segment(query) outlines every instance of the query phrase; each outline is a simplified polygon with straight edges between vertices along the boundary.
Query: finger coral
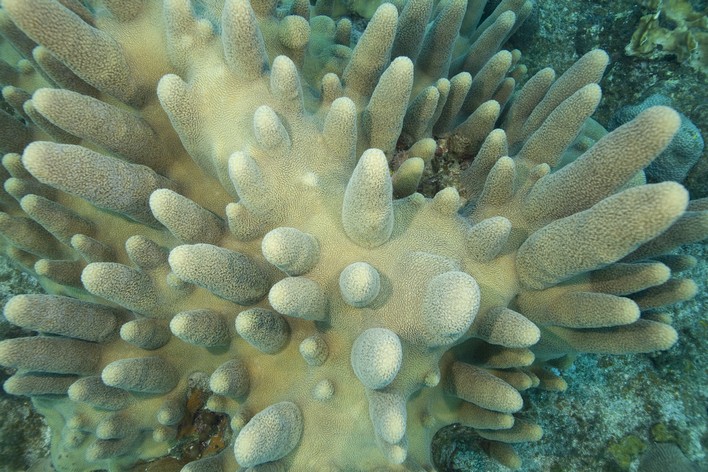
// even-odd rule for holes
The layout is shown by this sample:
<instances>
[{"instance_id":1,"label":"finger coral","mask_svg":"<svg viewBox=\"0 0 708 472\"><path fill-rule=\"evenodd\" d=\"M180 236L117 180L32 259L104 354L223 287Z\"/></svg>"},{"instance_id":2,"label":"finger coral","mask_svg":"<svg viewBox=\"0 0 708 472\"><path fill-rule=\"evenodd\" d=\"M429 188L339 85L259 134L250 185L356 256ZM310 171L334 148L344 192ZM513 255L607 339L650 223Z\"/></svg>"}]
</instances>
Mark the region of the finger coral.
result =
<instances>
[{"instance_id":1,"label":"finger coral","mask_svg":"<svg viewBox=\"0 0 708 472\"><path fill-rule=\"evenodd\" d=\"M180 432L190 387L197 385L209 393L208 409L228 416L235 440L221 451L186 464L182 471L275 470L433 470L429 442L439 428L458 421L474 429L494 458L512 468L521 464L510 444L540 440L542 429L522 416L524 389L565 389L565 382L546 367L580 353L640 353L670 348L678 335L655 310L693 296L696 286L654 258L708 234L706 202L690 202L684 187L672 182L637 186L637 175L666 147L681 124L677 112L654 106L612 132L571 163L558 169L558 162L600 100L599 81L609 58L600 50L590 51L558 79L550 68L540 71L513 93L525 71L518 52L499 49L530 13L530 1L506 0L482 22L483 2L416 0L379 6L358 41L351 42L351 21L326 17L327 2L226 1L2 0L0 31L17 52L3 64L13 82L2 90L10 109L0 111L4 175L0 228L6 255L40 279L50 295L18 295L5 306L6 319L39 335L0 342L0 363L18 370L3 386L9 393L29 396L52 427L52 461L57 471L120 470L167 454ZM437 150L432 136L447 138L452 149L474 157L460 190L445 188L429 199L415 191L425 166Z\"/></svg>"}]
</instances>

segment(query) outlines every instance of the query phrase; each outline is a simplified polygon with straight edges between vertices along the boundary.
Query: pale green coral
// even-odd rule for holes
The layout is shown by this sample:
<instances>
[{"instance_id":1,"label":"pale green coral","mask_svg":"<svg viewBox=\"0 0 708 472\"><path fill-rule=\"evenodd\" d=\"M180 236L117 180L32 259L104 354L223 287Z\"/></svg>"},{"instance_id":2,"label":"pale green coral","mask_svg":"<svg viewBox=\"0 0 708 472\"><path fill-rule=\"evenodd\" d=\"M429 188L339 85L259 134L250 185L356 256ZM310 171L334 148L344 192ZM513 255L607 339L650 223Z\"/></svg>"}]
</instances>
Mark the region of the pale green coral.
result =
<instances>
[{"instance_id":1,"label":"pale green coral","mask_svg":"<svg viewBox=\"0 0 708 472\"><path fill-rule=\"evenodd\" d=\"M440 427L459 421L475 429L495 459L514 468L522 464L510 444L541 440L541 427L518 417L524 390L537 387L560 391L566 386L544 363L584 352L629 353L666 349L676 341L676 332L659 316L647 317L640 312L691 296L691 282L672 279L669 265L645 260L707 235L705 202L689 203L680 184L632 185L626 183L667 146L680 122L675 111L656 106L604 137L574 161L557 170L558 161L598 102L607 54L592 50L557 80L550 68L537 73L512 100L512 91L523 74L519 53L498 50L529 12L530 1L508 0L480 24L483 2L411 0L401 10L388 3L377 9L359 42L349 45L350 23L313 16L308 2L94 1L91 11L77 3L54 0L3 0L1 31L29 62L13 71L15 113L3 115L6 181L0 226L8 256L36 274L53 295L16 298L8 304L7 317L42 335L0 342L0 363L19 370L4 386L11 393L30 396L52 427L52 459L57 470L122 469L166 454L177 436L189 387L196 382L209 392L208 408L228 416L236 439L220 453L188 464L183 471L255 469L324 470L431 470L430 439ZM477 157L463 177L467 202L451 187L428 199L414 189L434 150L433 130ZM71 310L91 320L62 322ZM421 49L410 48L409 38L420 38ZM38 80L27 65L47 75Z\"/></svg>"},{"instance_id":2,"label":"pale green coral","mask_svg":"<svg viewBox=\"0 0 708 472\"><path fill-rule=\"evenodd\" d=\"M704 73L708 72L708 16L705 11L697 11L689 0L645 0L641 2L649 12L642 16L636 30L633 34L630 43L626 46L625 51L628 55L644 57L654 59L664 57L668 55L674 56L678 62L686 63L695 69Z\"/></svg>"}]
</instances>

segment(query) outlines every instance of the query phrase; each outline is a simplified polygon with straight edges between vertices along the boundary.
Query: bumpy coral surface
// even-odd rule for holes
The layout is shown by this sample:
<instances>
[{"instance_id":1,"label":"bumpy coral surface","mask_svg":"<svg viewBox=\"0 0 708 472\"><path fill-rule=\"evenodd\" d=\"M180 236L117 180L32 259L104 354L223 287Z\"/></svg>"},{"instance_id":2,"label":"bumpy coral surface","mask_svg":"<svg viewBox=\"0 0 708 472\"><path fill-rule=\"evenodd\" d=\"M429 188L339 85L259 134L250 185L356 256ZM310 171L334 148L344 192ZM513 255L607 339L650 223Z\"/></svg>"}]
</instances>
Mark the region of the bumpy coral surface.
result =
<instances>
[{"instance_id":1,"label":"bumpy coral surface","mask_svg":"<svg viewBox=\"0 0 708 472\"><path fill-rule=\"evenodd\" d=\"M694 283L673 276L693 263L690 259L663 255L682 243L704 239L708 230L706 201L689 202L686 191L677 183L642 184L642 169L667 146L680 124L678 114L666 107L652 107L600 140L571 164L554 169L601 98L598 83L608 61L605 52L592 50L561 77L544 68L514 95L515 84L525 73L518 52L499 49L530 12L530 1L505 1L481 22L483 2L415 0L379 6L357 44L351 45L351 22L328 17L328 2L291 1L2 0L0 30L4 36L3 93L8 108L0 113L5 180L0 227L9 257L38 276L50 294L16 296L5 306L6 319L39 335L0 342L0 363L18 370L3 386L10 393L30 396L52 427L52 459L56 470L120 470L169 453L185 413L188 389L196 385L209 392L208 409L228 415L235 440L221 452L186 464L183 471L280 470L432 470L429 441L440 427L458 422L474 428L491 456L512 468L521 467L512 443L540 440L542 428L522 418L523 391L530 388L565 389L557 370L582 352L627 354L667 349L677 337L659 307L694 296ZM475 159L463 176L464 189L445 188L431 199L415 192L422 174L437 148L433 137L446 137L450 148Z\"/></svg>"}]
</instances>

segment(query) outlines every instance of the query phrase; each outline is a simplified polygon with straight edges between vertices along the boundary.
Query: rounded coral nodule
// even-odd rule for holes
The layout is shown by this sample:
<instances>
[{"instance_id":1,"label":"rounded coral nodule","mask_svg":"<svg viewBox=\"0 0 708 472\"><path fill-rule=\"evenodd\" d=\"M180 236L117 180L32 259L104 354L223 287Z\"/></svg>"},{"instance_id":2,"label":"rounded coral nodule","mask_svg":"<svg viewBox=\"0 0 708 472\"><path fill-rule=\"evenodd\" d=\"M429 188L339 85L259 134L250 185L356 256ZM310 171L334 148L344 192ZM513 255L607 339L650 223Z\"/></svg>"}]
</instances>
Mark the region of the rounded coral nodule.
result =
<instances>
[{"instance_id":1,"label":"rounded coral nodule","mask_svg":"<svg viewBox=\"0 0 708 472\"><path fill-rule=\"evenodd\" d=\"M403 358L401 342L396 334L388 329L380 328L371 328L360 334L353 343L351 355L351 364L358 379L369 389L380 389L390 384L399 372Z\"/></svg>"}]
</instances>

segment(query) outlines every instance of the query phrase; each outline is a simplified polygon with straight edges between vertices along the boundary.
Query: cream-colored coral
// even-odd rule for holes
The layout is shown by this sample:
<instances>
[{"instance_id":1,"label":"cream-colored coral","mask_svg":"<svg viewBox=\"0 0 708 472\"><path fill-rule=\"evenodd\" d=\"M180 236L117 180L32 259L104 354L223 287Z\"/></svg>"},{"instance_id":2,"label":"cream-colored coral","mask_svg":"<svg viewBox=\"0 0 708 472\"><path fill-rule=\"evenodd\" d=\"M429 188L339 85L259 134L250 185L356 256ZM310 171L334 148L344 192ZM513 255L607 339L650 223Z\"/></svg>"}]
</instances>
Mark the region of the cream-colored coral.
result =
<instances>
[{"instance_id":1,"label":"cream-colored coral","mask_svg":"<svg viewBox=\"0 0 708 472\"><path fill-rule=\"evenodd\" d=\"M625 354L667 349L677 337L660 313L642 313L693 296L694 284L671 276L690 262L660 255L707 235L705 202L691 203L679 184L636 185L636 175L668 144L679 123L675 111L655 106L606 136L570 164L555 168L600 99L599 81L609 58L603 51L591 51L557 80L549 68L538 73L512 98L512 92L525 71L518 51L498 50L531 11L529 0L506 0L481 23L483 2L417 0L378 7L359 42L350 42L352 22L321 16L327 3L227 0L223 2L95 0L90 5L64 0L2 0L0 31L23 57L3 94L15 114L0 111L5 192L0 194L2 247L16 263L37 275L51 295L17 296L4 309L8 320L41 335L0 342L0 363L18 370L4 385L9 393L31 396L52 427L52 459L56 470L120 470L165 455L179 435L190 387L198 386L210 395L206 407L229 417L235 440L220 452L185 465L183 471L270 470L431 470L430 442L437 429L458 421L474 429L494 459L514 468L522 463L510 444L542 439L541 427L518 417L525 389L538 387L562 392L566 381L544 368L547 362L586 352ZM462 176L464 189L445 188L429 199L415 189L436 148L434 137L446 137L453 148L476 157Z\"/></svg>"}]
</instances>

